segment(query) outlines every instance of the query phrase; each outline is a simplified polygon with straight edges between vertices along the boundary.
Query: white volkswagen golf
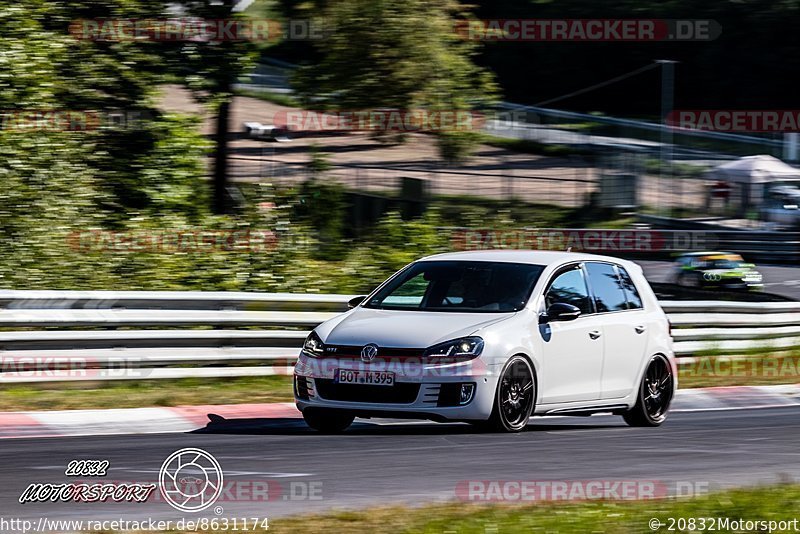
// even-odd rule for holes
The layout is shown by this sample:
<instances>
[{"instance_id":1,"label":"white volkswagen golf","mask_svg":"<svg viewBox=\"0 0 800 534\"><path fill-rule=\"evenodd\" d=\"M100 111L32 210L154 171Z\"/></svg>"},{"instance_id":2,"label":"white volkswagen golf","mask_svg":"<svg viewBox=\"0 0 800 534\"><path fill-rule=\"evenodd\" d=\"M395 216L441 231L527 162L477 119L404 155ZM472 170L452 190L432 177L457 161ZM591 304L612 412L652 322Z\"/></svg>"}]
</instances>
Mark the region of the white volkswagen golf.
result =
<instances>
[{"instance_id":1,"label":"white volkswagen golf","mask_svg":"<svg viewBox=\"0 0 800 534\"><path fill-rule=\"evenodd\" d=\"M632 426L658 426L665 420L677 383L669 322L637 264L610 257L574 253L500 250L441 254L424 258L403 268L366 297L351 299L351 310L318 326L306 339L295 368L294 387L296 403L311 428L332 433L346 429L356 417L424 418L439 421L466 421L482 427L511 432L524 429L531 415L588 415L599 412L619 414Z\"/></svg>"}]
</instances>

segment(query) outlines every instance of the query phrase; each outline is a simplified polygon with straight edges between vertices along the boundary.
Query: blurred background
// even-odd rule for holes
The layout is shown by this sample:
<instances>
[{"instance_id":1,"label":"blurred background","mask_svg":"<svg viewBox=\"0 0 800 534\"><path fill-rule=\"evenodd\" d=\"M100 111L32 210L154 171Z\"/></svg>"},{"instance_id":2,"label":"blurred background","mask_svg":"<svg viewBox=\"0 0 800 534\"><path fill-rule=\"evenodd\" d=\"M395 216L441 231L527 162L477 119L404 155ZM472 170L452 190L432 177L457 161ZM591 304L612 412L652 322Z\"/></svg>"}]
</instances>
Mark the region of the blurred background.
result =
<instances>
[{"instance_id":1,"label":"blurred background","mask_svg":"<svg viewBox=\"0 0 800 534\"><path fill-rule=\"evenodd\" d=\"M679 110L792 110L799 53L793 31L800 18L799 2L735 1L618 2L612 6L579 0L470 2L413 0L407 2L256 0L181 1L131 0L69 1L24 0L0 7L0 241L0 286L7 289L173 289L366 292L396 269L422 255L455 248L463 229L642 228L775 232L794 231L798 223L797 125L696 128L671 122ZM508 22L535 19L555 21L588 20L643 20L656 27L656 37L607 34L599 39L549 33L522 35ZM796 252L769 255L774 240L760 236L737 248L749 259L796 262ZM348 113L396 112L400 125L347 123ZM468 112L468 125L436 120Z\"/></svg>"},{"instance_id":2,"label":"blurred background","mask_svg":"<svg viewBox=\"0 0 800 534\"><path fill-rule=\"evenodd\" d=\"M797 300L800 296L800 112L794 75L800 68L800 0L398 0L22 0L0 3L0 406L0 437L31 437L28 417L41 410L50 425L72 424L59 410L190 406L193 419L144 444L116 411L107 426L125 435L100 441L96 419L88 437L71 440L61 455L117 451L120 465L157 467L167 446L184 447L188 431L207 432L229 464L242 461L235 477L275 468L327 480L325 499L317 503L224 503L229 511L308 514L331 506L395 502L405 479L414 503L454 496L451 476L560 477L655 477L700 488L692 495L741 484L780 484L770 489L739 490L703 498L622 506L604 501L555 509L467 508L460 502L416 510L385 509L284 522L285 531L395 532L397 523L412 532L643 531L648 520L716 514L761 519L797 509L796 439L800 345ZM396 270L425 255L456 249L537 248L607 253L640 261L672 323L684 404L700 400L655 439L648 432L617 434L608 423L547 423L513 441L491 443L500 467L485 460L489 436L456 429L375 425L340 438L335 463L328 442L298 430L291 379L294 361L311 328L345 310L352 296L366 294ZM19 509L18 488L40 464L55 464L51 442L17 439L0 471L10 481L0 499L15 514L37 514L36 508ZM722 407L721 395L683 390L721 386L731 406ZM756 413L701 411L768 407ZM87 513L64 506L65 516Z\"/></svg>"}]
</instances>

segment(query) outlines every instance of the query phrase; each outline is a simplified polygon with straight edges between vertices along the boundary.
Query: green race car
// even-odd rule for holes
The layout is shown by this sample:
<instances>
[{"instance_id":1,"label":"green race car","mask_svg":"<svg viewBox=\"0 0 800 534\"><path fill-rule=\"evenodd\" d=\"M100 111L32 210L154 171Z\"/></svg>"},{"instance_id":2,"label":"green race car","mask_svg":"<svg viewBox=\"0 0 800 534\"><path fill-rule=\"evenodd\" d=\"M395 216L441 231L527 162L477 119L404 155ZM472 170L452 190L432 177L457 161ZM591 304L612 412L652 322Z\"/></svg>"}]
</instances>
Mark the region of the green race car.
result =
<instances>
[{"instance_id":1,"label":"green race car","mask_svg":"<svg viewBox=\"0 0 800 534\"><path fill-rule=\"evenodd\" d=\"M754 290L763 290L763 277L754 264L746 263L740 255L726 252L696 252L681 255L676 258L676 269L674 279L677 284L685 287L702 288L716 288Z\"/></svg>"}]
</instances>

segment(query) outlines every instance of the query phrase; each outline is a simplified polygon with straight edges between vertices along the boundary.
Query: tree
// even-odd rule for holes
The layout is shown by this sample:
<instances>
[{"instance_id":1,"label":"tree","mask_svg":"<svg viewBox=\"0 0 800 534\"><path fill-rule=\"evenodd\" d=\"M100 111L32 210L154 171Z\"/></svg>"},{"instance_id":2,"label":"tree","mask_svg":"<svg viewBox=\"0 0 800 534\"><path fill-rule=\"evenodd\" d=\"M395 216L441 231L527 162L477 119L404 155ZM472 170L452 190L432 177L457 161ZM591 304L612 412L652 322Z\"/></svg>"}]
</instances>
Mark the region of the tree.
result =
<instances>
[{"instance_id":1,"label":"tree","mask_svg":"<svg viewBox=\"0 0 800 534\"><path fill-rule=\"evenodd\" d=\"M326 29L326 38L317 44L321 60L298 70L293 80L295 88L305 104L324 109L363 110L390 108L405 111L415 110L442 111L452 112L479 109L491 103L496 92L492 74L471 62L477 50L475 42L462 39L455 30L457 17L461 15L459 3L449 0L411 0L400 2L385 0L343 0L316 4L312 9L320 27ZM443 141L460 132L442 131L439 139Z\"/></svg>"},{"instance_id":2,"label":"tree","mask_svg":"<svg viewBox=\"0 0 800 534\"><path fill-rule=\"evenodd\" d=\"M228 144L230 109L233 98L233 85L238 78L253 68L256 51L254 43L238 36L234 39L214 39L184 43L180 49L181 71L187 84L198 100L207 104L216 115L214 136L213 207L215 212L219 214L230 213L231 205L228 196ZM189 15L211 20L235 19L242 20L244 16L232 11L234 5L233 0L203 0L199 2L186 2L185 7Z\"/></svg>"}]
</instances>

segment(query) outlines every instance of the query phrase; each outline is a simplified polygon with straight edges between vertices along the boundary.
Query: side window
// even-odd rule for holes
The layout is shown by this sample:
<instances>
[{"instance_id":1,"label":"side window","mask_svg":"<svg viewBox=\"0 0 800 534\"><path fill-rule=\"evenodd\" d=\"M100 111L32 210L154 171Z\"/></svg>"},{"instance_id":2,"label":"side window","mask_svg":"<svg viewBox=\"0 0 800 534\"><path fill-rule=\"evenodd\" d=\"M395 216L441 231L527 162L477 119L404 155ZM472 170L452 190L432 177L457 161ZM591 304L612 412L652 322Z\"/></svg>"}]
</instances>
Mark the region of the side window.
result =
<instances>
[{"instance_id":1,"label":"side window","mask_svg":"<svg viewBox=\"0 0 800 534\"><path fill-rule=\"evenodd\" d=\"M608 312L619 311L628 309L626 296L620 279L614 265L605 263L588 262L586 266L595 301L597 312Z\"/></svg>"},{"instance_id":2,"label":"side window","mask_svg":"<svg viewBox=\"0 0 800 534\"><path fill-rule=\"evenodd\" d=\"M581 269L573 269L559 275L554 279L549 288L545 297L545 305L548 307L555 303L564 303L573 305L579 308L582 314L588 314L593 312L586 283Z\"/></svg>"},{"instance_id":3,"label":"side window","mask_svg":"<svg viewBox=\"0 0 800 534\"><path fill-rule=\"evenodd\" d=\"M642 300L631 278L625 269L618 266L618 268L627 300L627 305L628 309L642 309L643 305Z\"/></svg>"}]
</instances>

